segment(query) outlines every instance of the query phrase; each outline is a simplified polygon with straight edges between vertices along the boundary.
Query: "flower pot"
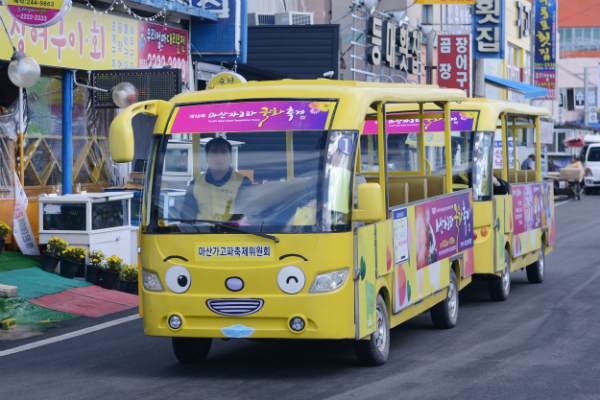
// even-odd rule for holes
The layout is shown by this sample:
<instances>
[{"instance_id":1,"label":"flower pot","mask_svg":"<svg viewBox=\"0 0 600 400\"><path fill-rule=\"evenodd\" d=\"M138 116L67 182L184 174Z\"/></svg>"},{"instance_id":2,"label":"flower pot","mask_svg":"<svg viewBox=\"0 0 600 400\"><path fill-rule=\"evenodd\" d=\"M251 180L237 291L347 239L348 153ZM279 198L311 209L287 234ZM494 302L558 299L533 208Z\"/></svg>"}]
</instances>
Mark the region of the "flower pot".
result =
<instances>
[{"instance_id":1,"label":"flower pot","mask_svg":"<svg viewBox=\"0 0 600 400\"><path fill-rule=\"evenodd\" d=\"M118 290L127 293L138 295L138 281L136 280L132 281L119 279L118 282Z\"/></svg>"},{"instance_id":2,"label":"flower pot","mask_svg":"<svg viewBox=\"0 0 600 400\"><path fill-rule=\"evenodd\" d=\"M91 283L95 285L100 285L101 283L104 272L104 268L98 267L92 265L88 265L87 268L86 281Z\"/></svg>"},{"instance_id":3,"label":"flower pot","mask_svg":"<svg viewBox=\"0 0 600 400\"><path fill-rule=\"evenodd\" d=\"M2 254L4 247L6 239L0 239L0 255Z\"/></svg>"},{"instance_id":4,"label":"flower pot","mask_svg":"<svg viewBox=\"0 0 600 400\"><path fill-rule=\"evenodd\" d=\"M101 286L106 289L115 289L119 276L119 272L115 272L106 270L104 272L103 281Z\"/></svg>"},{"instance_id":5,"label":"flower pot","mask_svg":"<svg viewBox=\"0 0 600 400\"><path fill-rule=\"evenodd\" d=\"M85 278L86 276L86 267L84 263L83 263L81 264L80 264L75 274L75 277L78 278Z\"/></svg>"},{"instance_id":6,"label":"flower pot","mask_svg":"<svg viewBox=\"0 0 600 400\"><path fill-rule=\"evenodd\" d=\"M60 274L61 276L66 278L73 279L78 270L83 264L77 263L63 258L61 261Z\"/></svg>"},{"instance_id":7,"label":"flower pot","mask_svg":"<svg viewBox=\"0 0 600 400\"><path fill-rule=\"evenodd\" d=\"M54 272L57 266L60 261L60 258L52 255L48 253L44 252L44 255L41 268L45 271L50 273Z\"/></svg>"}]
</instances>

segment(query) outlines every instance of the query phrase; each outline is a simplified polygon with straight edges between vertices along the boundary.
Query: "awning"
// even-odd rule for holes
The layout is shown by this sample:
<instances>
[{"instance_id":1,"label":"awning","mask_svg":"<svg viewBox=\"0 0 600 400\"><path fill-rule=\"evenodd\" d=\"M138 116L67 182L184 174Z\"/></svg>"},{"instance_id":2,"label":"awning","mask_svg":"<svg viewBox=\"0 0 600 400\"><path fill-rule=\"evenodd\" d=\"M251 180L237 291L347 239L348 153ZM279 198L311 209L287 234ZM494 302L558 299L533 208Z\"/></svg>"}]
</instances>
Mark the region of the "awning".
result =
<instances>
[{"instance_id":1,"label":"awning","mask_svg":"<svg viewBox=\"0 0 600 400\"><path fill-rule=\"evenodd\" d=\"M525 99L540 97L546 96L548 93L548 89L540 87L512 81L487 75L485 75L485 80L495 85L499 86L503 89L506 89L518 92L524 94Z\"/></svg>"}]
</instances>

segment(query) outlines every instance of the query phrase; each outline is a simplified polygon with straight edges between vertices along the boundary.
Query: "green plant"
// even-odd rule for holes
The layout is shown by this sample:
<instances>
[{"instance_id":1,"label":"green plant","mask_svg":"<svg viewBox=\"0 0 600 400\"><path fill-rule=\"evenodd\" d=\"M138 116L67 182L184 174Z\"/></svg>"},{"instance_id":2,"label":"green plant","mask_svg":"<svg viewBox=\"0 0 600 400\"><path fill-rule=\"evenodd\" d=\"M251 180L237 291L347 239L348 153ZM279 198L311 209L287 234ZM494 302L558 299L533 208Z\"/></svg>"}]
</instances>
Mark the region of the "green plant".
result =
<instances>
[{"instance_id":1,"label":"green plant","mask_svg":"<svg viewBox=\"0 0 600 400\"><path fill-rule=\"evenodd\" d=\"M5 223L1 221L0 222L0 239L5 239L7 235L9 235L12 231L12 229Z\"/></svg>"},{"instance_id":2,"label":"green plant","mask_svg":"<svg viewBox=\"0 0 600 400\"><path fill-rule=\"evenodd\" d=\"M62 257L67 260L73 262L80 263L84 263L85 261L85 256L86 252L84 248L76 246L70 246L65 249L62 254Z\"/></svg>"},{"instance_id":3,"label":"green plant","mask_svg":"<svg viewBox=\"0 0 600 400\"><path fill-rule=\"evenodd\" d=\"M120 275L119 277L121 280L134 281L138 280L138 268L136 264L124 264L120 271Z\"/></svg>"},{"instance_id":4,"label":"green plant","mask_svg":"<svg viewBox=\"0 0 600 400\"><path fill-rule=\"evenodd\" d=\"M122 259L117 256L113 255L114 256L111 256L106 259L105 268L106 269L113 272L120 272L124 264Z\"/></svg>"},{"instance_id":5,"label":"green plant","mask_svg":"<svg viewBox=\"0 0 600 400\"><path fill-rule=\"evenodd\" d=\"M61 257L63 253L63 252L67 247L68 245L69 244L59 237L53 237L49 239L47 246L47 253L56 257Z\"/></svg>"},{"instance_id":6,"label":"green plant","mask_svg":"<svg viewBox=\"0 0 600 400\"><path fill-rule=\"evenodd\" d=\"M98 267L100 267L105 258L105 255L101 252L103 251L89 251L88 254L89 259L89 263L93 266Z\"/></svg>"}]
</instances>

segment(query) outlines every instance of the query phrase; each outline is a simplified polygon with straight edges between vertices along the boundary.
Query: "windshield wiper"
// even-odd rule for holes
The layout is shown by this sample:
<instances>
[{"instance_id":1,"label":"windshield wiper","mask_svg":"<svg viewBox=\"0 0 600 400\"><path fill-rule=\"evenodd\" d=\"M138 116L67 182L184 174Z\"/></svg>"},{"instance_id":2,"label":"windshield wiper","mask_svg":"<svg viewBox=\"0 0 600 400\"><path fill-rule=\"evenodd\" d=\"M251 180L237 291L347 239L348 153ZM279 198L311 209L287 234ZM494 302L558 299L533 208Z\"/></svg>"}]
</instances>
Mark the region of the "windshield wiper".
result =
<instances>
[{"instance_id":1,"label":"windshield wiper","mask_svg":"<svg viewBox=\"0 0 600 400\"><path fill-rule=\"evenodd\" d=\"M200 219L161 219L164 221L177 221L185 223L191 223L191 224L200 222L201 223L209 223L219 227L223 227L227 228L243 233L250 234L261 237L269 239L279 243L280 239L274 236L263 233L253 232L245 230L235 226L230 225L226 222L208 220Z\"/></svg>"}]
</instances>

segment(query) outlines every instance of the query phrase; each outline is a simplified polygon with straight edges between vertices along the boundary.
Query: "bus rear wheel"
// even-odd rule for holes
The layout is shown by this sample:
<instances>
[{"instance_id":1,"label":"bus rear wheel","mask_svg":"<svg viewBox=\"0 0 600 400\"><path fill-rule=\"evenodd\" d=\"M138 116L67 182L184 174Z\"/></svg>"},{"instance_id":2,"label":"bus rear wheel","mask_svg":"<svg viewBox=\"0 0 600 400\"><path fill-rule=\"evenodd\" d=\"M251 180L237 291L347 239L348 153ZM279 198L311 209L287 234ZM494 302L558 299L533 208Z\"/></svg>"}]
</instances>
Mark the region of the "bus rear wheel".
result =
<instances>
[{"instance_id":1,"label":"bus rear wheel","mask_svg":"<svg viewBox=\"0 0 600 400\"><path fill-rule=\"evenodd\" d=\"M457 322L459 303L457 279L454 270L450 268L450 283L447 290L447 295L446 299L431 308L431 318L434 326L439 329L450 329L454 327Z\"/></svg>"},{"instance_id":2,"label":"bus rear wheel","mask_svg":"<svg viewBox=\"0 0 600 400\"><path fill-rule=\"evenodd\" d=\"M356 356L361 364L367 366L376 366L384 364L387 360L389 355L390 341L389 319L386 305L382 296L378 294L376 306L376 327L375 331L371 336L369 340L357 340L354 344Z\"/></svg>"},{"instance_id":3,"label":"bus rear wheel","mask_svg":"<svg viewBox=\"0 0 600 400\"><path fill-rule=\"evenodd\" d=\"M171 339L174 353L179 362L183 364L195 364L203 362L208 354L213 340L209 338L183 338L175 337Z\"/></svg>"},{"instance_id":4,"label":"bus rear wheel","mask_svg":"<svg viewBox=\"0 0 600 400\"><path fill-rule=\"evenodd\" d=\"M507 249L504 249L505 255L505 266L500 276L490 275L488 278L488 288L490 296L493 301L505 301L508 297L510 290L510 256Z\"/></svg>"},{"instance_id":5,"label":"bus rear wheel","mask_svg":"<svg viewBox=\"0 0 600 400\"><path fill-rule=\"evenodd\" d=\"M526 267L526 272L529 283L535 284L542 283L544 279L545 267L545 258L543 245L541 250L540 248L540 253L538 261Z\"/></svg>"}]
</instances>

